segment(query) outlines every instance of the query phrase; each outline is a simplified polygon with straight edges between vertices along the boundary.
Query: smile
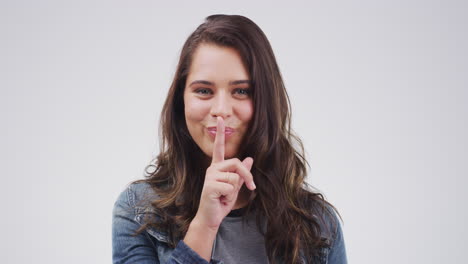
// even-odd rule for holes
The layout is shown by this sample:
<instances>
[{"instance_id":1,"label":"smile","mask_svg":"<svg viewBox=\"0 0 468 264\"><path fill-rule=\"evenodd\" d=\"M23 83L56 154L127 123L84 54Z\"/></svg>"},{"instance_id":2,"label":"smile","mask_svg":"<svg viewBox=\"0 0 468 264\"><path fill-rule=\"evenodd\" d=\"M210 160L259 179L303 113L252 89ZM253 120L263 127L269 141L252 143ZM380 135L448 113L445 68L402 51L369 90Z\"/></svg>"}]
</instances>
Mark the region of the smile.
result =
<instances>
[{"instance_id":1,"label":"smile","mask_svg":"<svg viewBox=\"0 0 468 264\"><path fill-rule=\"evenodd\" d=\"M235 132L235 129L234 129L230 127L225 127L225 140L226 140L232 136ZM209 127L206 129L209 135L214 139L216 136L217 131L217 127Z\"/></svg>"}]
</instances>

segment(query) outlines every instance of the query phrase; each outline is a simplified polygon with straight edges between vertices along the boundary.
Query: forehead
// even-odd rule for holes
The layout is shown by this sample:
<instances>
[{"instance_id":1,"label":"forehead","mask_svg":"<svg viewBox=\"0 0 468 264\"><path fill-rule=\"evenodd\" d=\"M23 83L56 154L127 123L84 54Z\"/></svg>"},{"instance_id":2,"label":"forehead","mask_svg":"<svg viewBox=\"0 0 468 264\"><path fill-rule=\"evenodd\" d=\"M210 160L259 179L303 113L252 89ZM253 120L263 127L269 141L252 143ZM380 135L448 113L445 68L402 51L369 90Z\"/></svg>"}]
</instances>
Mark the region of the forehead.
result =
<instances>
[{"instance_id":1,"label":"forehead","mask_svg":"<svg viewBox=\"0 0 468 264\"><path fill-rule=\"evenodd\" d=\"M189 81L200 79L207 80L217 83L228 82L230 81L244 79L242 80L250 79L247 70L244 65L241 57L238 51L230 47L224 47L212 44L207 44L203 43L194 52L187 79Z\"/></svg>"}]
</instances>

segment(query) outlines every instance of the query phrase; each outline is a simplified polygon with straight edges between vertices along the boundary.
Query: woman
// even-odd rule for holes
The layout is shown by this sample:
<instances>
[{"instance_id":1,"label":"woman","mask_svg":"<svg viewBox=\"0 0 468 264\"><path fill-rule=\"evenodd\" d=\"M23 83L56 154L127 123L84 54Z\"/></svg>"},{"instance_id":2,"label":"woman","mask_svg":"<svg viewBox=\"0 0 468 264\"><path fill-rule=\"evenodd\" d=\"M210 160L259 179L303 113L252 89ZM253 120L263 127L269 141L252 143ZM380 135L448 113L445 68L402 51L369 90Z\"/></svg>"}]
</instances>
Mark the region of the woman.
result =
<instances>
[{"instance_id":1,"label":"woman","mask_svg":"<svg viewBox=\"0 0 468 264\"><path fill-rule=\"evenodd\" d=\"M291 132L289 100L271 46L261 29L249 19L242 16L212 15L189 36L183 47L175 76L163 108L161 122L162 146L152 172L144 179L131 184L118 198L113 211L113 263L346 263L346 254L340 225L333 206L324 200L323 196L310 190L305 182L307 169L301 141Z\"/></svg>"}]
</instances>

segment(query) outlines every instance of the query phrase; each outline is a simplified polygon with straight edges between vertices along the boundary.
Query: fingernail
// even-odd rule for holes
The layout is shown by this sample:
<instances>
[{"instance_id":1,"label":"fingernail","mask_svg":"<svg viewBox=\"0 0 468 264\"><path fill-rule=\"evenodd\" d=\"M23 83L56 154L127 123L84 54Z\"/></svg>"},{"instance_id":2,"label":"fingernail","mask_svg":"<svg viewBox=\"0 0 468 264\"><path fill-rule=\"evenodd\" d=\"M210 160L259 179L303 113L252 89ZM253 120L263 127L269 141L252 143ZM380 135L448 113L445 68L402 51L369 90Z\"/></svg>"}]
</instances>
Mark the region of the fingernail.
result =
<instances>
[{"instance_id":1,"label":"fingernail","mask_svg":"<svg viewBox=\"0 0 468 264\"><path fill-rule=\"evenodd\" d=\"M251 186L253 190L256 189L256 186L254 182L253 183L252 181Z\"/></svg>"}]
</instances>

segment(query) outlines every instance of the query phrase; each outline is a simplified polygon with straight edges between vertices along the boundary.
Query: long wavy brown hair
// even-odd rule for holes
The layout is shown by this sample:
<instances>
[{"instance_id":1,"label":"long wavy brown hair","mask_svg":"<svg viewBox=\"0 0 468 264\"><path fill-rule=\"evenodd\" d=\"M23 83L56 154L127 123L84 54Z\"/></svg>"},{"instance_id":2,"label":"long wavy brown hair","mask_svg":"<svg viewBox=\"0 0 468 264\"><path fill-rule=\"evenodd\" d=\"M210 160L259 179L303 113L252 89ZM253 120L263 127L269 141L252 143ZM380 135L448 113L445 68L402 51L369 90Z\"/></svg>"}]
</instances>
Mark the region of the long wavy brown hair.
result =
<instances>
[{"instance_id":1,"label":"long wavy brown hair","mask_svg":"<svg viewBox=\"0 0 468 264\"><path fill-rule=\"evenodd\" d=\"M137 182L147 182L158 195L158 199L150 202L158 214L157 219L149 217L137 232L137 234L150 227L162 230L168 234L170 246L175 247L178 241L183 239L198 208L206 170L209 165L206 156L190 136L185 122L183 94L193 53L202 42L237 49L252 80L251 92L254 108L254 114L237 156L241 160L249 156L254 158L252 171L257 187L255 196L251 195L245 214L255 212L258 227L265 237L265 246L270 262L274 263L277 258L289 263L298 263L302 255L310 264L319 253L321 248L330 246L330 240L324 239L325 229L330 226L336 227L332 210L337 210L319 193L314 191L305 181L308 165L304 155L303 143L291 130L291 112L289 99L273 51L267 38L260 28L248 18L237 15L211 15L189 36L182 49L175 75L162 110L160 128L161 150L154 162L148 166L146 178Z\"/></svg>"}]
</instances>

